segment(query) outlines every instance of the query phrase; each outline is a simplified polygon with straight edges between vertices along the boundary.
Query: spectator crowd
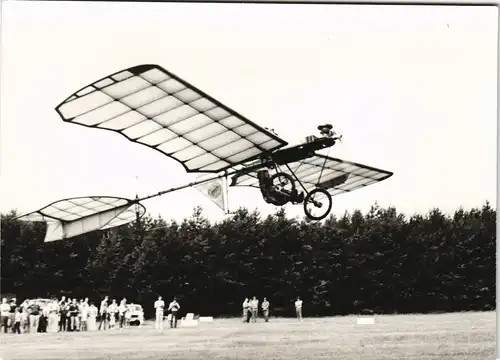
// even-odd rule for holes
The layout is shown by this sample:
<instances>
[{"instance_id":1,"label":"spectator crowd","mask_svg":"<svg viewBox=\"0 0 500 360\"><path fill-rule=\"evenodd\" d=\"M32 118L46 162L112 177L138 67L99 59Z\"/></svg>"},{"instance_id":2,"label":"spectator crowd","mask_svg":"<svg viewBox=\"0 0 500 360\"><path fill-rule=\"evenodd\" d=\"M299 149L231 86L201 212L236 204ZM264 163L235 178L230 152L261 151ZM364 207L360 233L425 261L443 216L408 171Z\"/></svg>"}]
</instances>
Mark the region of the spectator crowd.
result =
<instances>
[{"instance_id":1,"label":"spectator crowd","mask_svg":"<svg viewBox=\"0 0 500 360\"><path fill-rule=\"evenodd\" d=\"M63 295L60 300L55 298L49 299L27 300L18 306L15 297L10 300L3 298L0 307L0 331L20 334L25 333L49 332L102 331L109 329L130 327L132 309L124 297L119 304L114 298L109 302L109 297L105 296L98 309L88 298L77 300L76 298L68 299ZM251 299L246 298L243 303L243 322L257 322L259 314L259 301L255 296ZM163 324L165 303L160 295L154 305L156 316L155 328L163 331ZM177 328L177 312L181 308L175 297L168 307L170 327ZM265 297L261 304L261 309L265 322L269 322L270 306L269 302ZM302 301L298 296L294 304L298 321L302 323Z\"/></svg>"},{"instance_id":2,"label":"spectator crowd","mask_svg":"<svg viewBox=\"0 0 500 360\"><path fill-rule=\"evenodd\" d=\"M60 300L53 298L49 300L42 299L36 300L27 300L18 306L15 298L9 299L3 298L0 307L0 331L16 333L57 332L93 331L128 327L130 323L130 309L125 298L121 300L119 305L114 298L110 303L107 295L102 301L98 309L88 298L77 300L76 298L68 299L63 295Z\"/></svg>"},{"instance_id":3,"label":"spectator crowd","mask_svg":"<svg viewBox=\"0 0 500 360\"><path fill-rule=\"evenodd\" d=\"M243 322L249 323L252 322L257 322L259 314L259 300L255 296L251 299L247 298L246 297L242 305L243 314ZM262 315L264 318L265 322L269 322L270 308L270 304L266 297L264 297L261 306ZM294 304L297 320L302 323L303 322L302 315L302 306L303 302L298 296Z\"/></svg>"}]
</instances>

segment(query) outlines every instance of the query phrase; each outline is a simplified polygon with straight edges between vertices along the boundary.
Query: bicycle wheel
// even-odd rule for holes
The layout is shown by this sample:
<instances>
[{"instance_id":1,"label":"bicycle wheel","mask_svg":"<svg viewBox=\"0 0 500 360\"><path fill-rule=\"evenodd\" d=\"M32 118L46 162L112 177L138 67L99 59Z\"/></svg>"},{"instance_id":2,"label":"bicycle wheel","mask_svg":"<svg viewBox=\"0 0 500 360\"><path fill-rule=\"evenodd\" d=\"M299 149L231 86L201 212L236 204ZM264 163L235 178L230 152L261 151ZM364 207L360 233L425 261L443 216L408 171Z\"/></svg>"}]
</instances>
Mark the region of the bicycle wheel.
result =
<instances>
[{"instance_id":1,"label":"bicycle wheel","mask_svg":"<svg viewBox=\"0 0 500 360\"><path fill-rule=\"evenodd\" d=\"M306 215L309 219L318 221L323 219L330 213L332 206L332 195L325 190L320 188L316 188L307 194L304 200L304 211ZM313 211L319 209L321 210L317 216Z\"/></svg>"}]
</instances>

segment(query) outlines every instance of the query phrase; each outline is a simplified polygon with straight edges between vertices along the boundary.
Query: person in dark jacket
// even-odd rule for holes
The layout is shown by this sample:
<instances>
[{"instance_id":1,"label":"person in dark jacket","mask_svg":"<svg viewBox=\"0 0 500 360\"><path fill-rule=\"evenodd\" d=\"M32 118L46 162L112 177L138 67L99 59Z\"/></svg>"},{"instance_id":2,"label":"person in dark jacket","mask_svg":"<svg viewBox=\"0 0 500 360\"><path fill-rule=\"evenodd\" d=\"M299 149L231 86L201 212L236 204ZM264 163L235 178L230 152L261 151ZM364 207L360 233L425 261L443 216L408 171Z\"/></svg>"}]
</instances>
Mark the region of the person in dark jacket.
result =
<instances>
[{"instance_id":1,"label":"person in dark jacket","mask_svg":"<svg viewBox=\"0 0 500 360\"><path fill-rule=\"evenodd\" d=\"M69 312L70 324L69 331L76 331L77 329L77 319L79 311L77 302L76 298L74 298L69 306L68 311Z\"/></svg>"},{"instance_id":2,"label":"person in dark jacket","mask_svg":"<svg viewBox=\"0 0 500 360\"><path fill-rule=\"evenodd\" d=\"M36 330L40 333L45 333L47 332L47 328L48 322L47 315L46 311L44 307L41 307L41 311L40 315L38 329Z\"/></svg>"},{"instance_id":3,"label":"person in dark jacket","mask_svg":"<svg viewBox=\"0 0 500 360\"><path fill-rule=\"evenodd\" d=\"M180 306L178 302L176 297L174 297L173 301L169 304L168 311L172 312L171 313L170 326L172 328L176 328L177 326L177 321L178 317L177 315L180 308Z\"/></svg>"},{"instance_id":4,"label":"person in dark jacket","mask_svg":"<svg viewBox=\"0 0 500 360\"><path fill-rule=\"evenodd\" d=\"M30 333L34 333L38 331L39 321L41 311L40 307L36 302L32 301L31 301L28 307L29 315L29 319Z\"/></svg>"},{"instance_id":5,"label":"person in dark jacket","mask_svg":"<svg viewBox=\"0 0 500 360\"><path fill-rule=\"evenodd\" d=\"M60 317L59 322L59 331L66 331L67 329L68 318L67 315L67 301L65 296L62 296L62 297L59 303L59 313Z\"/></svg>"}]
</instances>

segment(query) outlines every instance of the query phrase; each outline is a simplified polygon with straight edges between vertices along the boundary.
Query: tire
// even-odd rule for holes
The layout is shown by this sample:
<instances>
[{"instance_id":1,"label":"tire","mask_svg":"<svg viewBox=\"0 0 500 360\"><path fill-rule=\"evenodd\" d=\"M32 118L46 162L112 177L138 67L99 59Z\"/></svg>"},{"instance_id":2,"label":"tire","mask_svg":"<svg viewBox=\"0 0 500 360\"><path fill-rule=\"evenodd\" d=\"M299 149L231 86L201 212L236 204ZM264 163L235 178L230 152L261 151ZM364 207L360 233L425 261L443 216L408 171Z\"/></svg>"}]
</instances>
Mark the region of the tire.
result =
<instances>
[{"instance_id":1,"label":"tire","mask_svg":"<svg viewBox=\"0 0 500 360\"><path fill-rule=\"evenodd\" d=\"M308 193L304 199L304 204L303 202L304 210L304 211L307 217L312 220L319 221L325 218L330 213L332 206L332 198L331 194L327 191L323 189L319 188L315 188L315 189ZM319 216L315 216L311 214L308 208L308 204L310 204L315 195L319 195L317 194L321 194L326 196L327 206L325 207L325 211ZM321 204L324 205L326 204Z\"/></svg>"}]
</instances>

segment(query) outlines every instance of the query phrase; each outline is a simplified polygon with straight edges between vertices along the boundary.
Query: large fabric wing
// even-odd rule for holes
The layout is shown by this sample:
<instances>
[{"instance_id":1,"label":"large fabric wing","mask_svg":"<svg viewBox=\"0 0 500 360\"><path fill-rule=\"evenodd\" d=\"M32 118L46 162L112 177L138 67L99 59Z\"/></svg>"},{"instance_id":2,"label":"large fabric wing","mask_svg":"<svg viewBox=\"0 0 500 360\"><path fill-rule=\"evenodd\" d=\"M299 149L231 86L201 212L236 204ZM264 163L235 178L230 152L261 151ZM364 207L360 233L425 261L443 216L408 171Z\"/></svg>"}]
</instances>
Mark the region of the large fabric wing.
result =
<instances>
[{"instance_id":1,"label":"large fabric wing","mask_svg":"<svg viewBox=\"0 0 500 360\"><path fill-rule=\"evenodd\" d=\"M138 212L139 218L145 214L145 207L141 204L128 199L115 197L77 197L79 198L66 199L53 203L41 209L19 217L17 219L22 221L47 222L47 230L44 242L49 242L73 237L97 230L102 230L123 225L135 220Z\"/></svg>"},{"instance_id":2,"label":"large fabric wing","mask_svg":"<svg viewBox=\"0 0 500 360\"><path fill-rule=\"evenodd\" d=\"M326 156L316 153L313 157L290 163L286 166L280 166L280 171L296 176L302 183L307 190L310 191L317 187L324 188L333 196L358 189L384 180L393 175L391 172L352 162ZM259 187L257 178L255 173L240 176L230 185L235 186L244 186ZM299 184L295 184L298 190L302 190Z\"/></svg>"},{"instance_id":3,"label":"large fabric wing","mask_svg":"<svg viewBox=\"0 0 500 360\"><path fill-rule=\"evenodd\" d=\"M200 172L217 173L252 159L264 153L271 152L288 144L271 132L264 129L180 78L157 65L139 65L113 74L99 80L81 89L57 106L56 110L64 121L89 127L105 129L118 132L133 142L142 144L159 151L181 163L188 172Z\"/></svg>"}]
</instances>

